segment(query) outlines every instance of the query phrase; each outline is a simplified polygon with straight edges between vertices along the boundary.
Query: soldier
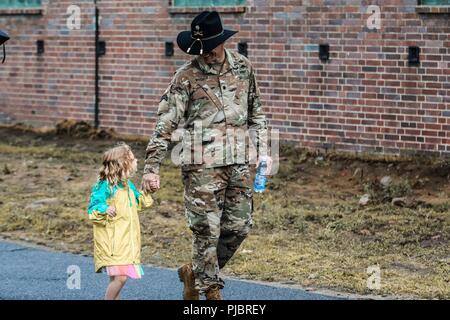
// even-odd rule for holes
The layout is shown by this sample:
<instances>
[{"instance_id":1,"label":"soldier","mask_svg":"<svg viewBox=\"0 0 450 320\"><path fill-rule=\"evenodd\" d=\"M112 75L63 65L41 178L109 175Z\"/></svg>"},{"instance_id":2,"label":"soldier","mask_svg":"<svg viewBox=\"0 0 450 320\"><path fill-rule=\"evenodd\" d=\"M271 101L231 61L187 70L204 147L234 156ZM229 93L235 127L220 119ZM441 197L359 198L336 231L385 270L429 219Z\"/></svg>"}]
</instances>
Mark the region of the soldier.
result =
<instances>
[{"instance_id":1,"label":"soldier","mask_svg":"<svg viewBox=\"0 0 450 320\"><path fill-rule=\"evenodd\" d=\"M252 180L250 175L247 148L240 148L242 143L230 143L230 133L251 130L256 131L255 142L260 150L266 150L267 123L261 107L259 91L252 66L244 56L224 48L224 42L237 32L223 28L219 14L213 11L200 13L192 22L190 31L181 32L177 38L178 46L185 52L195 57L177 70L169 86L162 97L158 109L158 120L152 137L147 147L144 173L142 184L143 189L153 192L160 188L159 170L161 161L166 156L173 133L183 119L188 138L183 139L182 172L184 187L185 213L188 224L193 233L192 263L183 265L178 271L180 279L184 284L183 299L188 300L199 300L199 294L205 294L208 300L222 300L220 291L224 286L224 281L220 278L219 273L236 251L249 232L252 225ZM259 152L256 165L264 157L268 165L266 173L270 173L272 160L264 151ZM246 157L241 156L244 151Z\"/></svg>"}]
</instances>

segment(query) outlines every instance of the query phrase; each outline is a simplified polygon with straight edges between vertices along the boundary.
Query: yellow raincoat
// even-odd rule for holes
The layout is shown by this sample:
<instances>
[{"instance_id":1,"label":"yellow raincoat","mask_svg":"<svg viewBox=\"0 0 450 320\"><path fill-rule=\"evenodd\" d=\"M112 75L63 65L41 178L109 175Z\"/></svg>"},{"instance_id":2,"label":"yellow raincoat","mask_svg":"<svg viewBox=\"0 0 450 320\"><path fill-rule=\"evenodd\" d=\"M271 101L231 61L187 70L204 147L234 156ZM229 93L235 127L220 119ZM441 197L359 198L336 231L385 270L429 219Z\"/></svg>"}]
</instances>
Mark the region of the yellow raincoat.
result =
<instances>
[{"instance_id":1,"label":"yellow raincoat","mask_svg":"<svg viewBox=\"0 0 450 320\"><path fill-rule=\"evenodd\" d=\"M95 272L101 272L102 267L135 264L141 264L141 249L140 226L138 211L145 207L150 207L153 203L153 199L149 194L141 193L136 189L133 183L129 179L126 186L121 183L112 187L107 181L99 180L92 189L88 211L89 219L93 221L94 243L94 252ZM113 206L116 211L116 215L113 219L105 213L109 206Z\"/></svg>"}]
</instances>

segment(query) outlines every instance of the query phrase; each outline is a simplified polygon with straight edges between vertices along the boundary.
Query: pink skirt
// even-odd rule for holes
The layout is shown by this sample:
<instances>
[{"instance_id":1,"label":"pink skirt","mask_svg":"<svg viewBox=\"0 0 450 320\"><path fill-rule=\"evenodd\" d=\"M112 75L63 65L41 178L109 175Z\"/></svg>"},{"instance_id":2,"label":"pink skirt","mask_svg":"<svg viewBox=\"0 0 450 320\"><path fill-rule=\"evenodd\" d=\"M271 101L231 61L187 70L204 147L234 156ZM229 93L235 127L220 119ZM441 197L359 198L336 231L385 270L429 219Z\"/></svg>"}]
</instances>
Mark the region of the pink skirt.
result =
<instances>
[{"instance_id":1,"label":"pink skirt","mask_svg":"<svg viewBox=\"0 0 450 320\"><path fill-rule=\"evenodd\" d=\"M127 265L109 266L105 266L106 272L109 276L127 276L134 279L139 279L144 275L144 271L141 265L139 264L137 265L131 264Z\"/></svg>"}]
</instances>

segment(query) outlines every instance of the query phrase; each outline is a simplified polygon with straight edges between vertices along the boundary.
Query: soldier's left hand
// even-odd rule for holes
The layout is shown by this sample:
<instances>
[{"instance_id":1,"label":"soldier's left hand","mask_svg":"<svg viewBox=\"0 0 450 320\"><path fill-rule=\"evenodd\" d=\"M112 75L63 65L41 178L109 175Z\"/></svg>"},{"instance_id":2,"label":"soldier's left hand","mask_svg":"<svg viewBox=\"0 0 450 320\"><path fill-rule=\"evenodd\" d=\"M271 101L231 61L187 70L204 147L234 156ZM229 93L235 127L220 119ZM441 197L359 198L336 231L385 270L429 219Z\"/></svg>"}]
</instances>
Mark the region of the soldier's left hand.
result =
<instances>
[{"instance_id":1,"label":"soldier's left hand","mask_svg":"<svg viewBox=\"0 0 450 320\"><path fill-rule=\"evenodd\" d=\"M144 190L152 193L156 191L160 188L160 178L158 174L148 173L146 175L145 173L142 179L141 188Z\"/></svg>"}]
</instances>

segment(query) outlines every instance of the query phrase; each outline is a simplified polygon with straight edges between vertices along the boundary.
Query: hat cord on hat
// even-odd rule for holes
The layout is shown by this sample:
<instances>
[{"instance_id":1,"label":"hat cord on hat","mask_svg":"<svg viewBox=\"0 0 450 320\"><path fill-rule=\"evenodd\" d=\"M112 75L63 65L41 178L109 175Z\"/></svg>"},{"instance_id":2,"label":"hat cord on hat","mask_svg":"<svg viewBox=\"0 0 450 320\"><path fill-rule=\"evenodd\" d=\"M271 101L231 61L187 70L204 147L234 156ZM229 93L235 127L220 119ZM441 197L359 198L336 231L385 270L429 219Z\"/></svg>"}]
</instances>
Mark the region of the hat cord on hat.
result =
<instances>
[{"instance_id":1,"label":"hat cord on hat","mask_svg":"<svg viewBox=\"0 0 450 320\"><path fill-rule=\"evenodd\" d=\"M201 47L200 51L200 55L204 54L203 53L203 45L202 41L205 40L210 40L217 37L221 36L224 32L224 29L221 29L223 30L219 33L215 35L205 38L195 38L191 36L192 39L194 39L193 43L191 45L187 50L186 52L189 53L194 44L198 41L200 42Z\"/></svg>"},{"instance_id":2,"label":"hat cord on hat","mask_svg":"<svg viewBox=\"0 0 450 320\"><path fill-rule=\"evenodd\" d=\"M203 53L203 44L201 39L199 38L194 38L192 39L196 39L195 40L187 50L187 53L189 53L194 44L198 41L200 42L201 47L200 51L200 55L204 54Z\"/></svg>"}]
</instances>

